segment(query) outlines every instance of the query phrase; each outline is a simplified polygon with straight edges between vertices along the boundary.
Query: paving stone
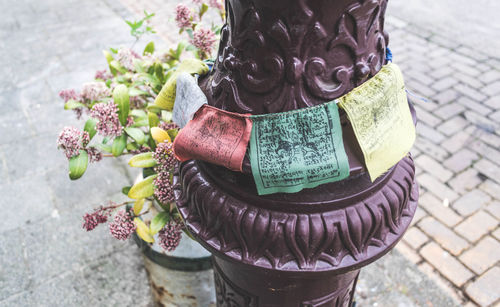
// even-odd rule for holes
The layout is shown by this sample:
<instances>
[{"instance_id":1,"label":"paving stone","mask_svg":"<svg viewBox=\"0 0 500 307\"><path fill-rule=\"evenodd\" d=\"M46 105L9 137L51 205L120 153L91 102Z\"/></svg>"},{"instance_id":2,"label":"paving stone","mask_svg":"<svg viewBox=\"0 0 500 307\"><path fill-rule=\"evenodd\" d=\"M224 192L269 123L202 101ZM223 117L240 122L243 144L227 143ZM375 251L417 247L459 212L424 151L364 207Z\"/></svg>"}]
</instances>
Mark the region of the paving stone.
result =
<instances>
[{"instance_id":1,"label":"paving stone","mask_svg":"<svg viewBox=\"0 0 500 307\"><path fill-rule=\"evenodd\" d=\"M416 210L413 218L411 222L410 226L414 226L417 223L423 218L427 216L428 216L427 212L419 206L418 206Z\"/></svg>"},{"instance_id":2,"label":"paving stone","mask_svg":"<svg viewBox=\"0 0 500 307\"><path fill-rule=\"evenodd\" d=\"M99 259L83 269L83 277L87 284L89 299L87 303L90 306L151 306L153 305L150 287L140 252L131 242L127 242L125 250L113 254L110 258Z\"/></svg>"},{"instance_id":3,"label":"paving stone","mask_svg":"<svg viewBox=\"0 0 500 307\"><path fill-rule=\"evenodd\" d=\"M448 76L454 72L454 70L450 67L446 65L437 68L430 73L434 78L438 79Z\"/></svg>"},{"instance_id":4,"label":"paving stone","mask_svg":"<svg viewBox=\"0 0 500 307\"><path fill-rule=\"evenodd\" d=\"M450 179L453 174L452 172L443 167L441 163L439 163L427 155L422 155L416 159L415 160L416 165L440 180L445 183L448 179Z\"/></svg>"},{"instance_id":5,"label":"paving stone","mask_svg":"<svg viewBox=\"0 0 500 307\"><path fill-rule=\"evenodd\" d=\"M403 239L411 248L416 249L417 249L429 240L429 238L421 231L417 228L415 227L411 227L405 234L403 238Z\"/></svg>"},{"instance_id":6,"label":"paving stone","mask_svg":"<svg viewBox=\"0 0 500 307\"><path fill-rule=\"evenodd\" d=\"M497 81L490 83L481 89L482 92L490 96L496 95L500 93L500 81Z\"/></svg>"},{"instance_id":7,"label":"paving stone","mask_svg":"<svg viewBox=\"0 0 500 307\"><path fill-rule=\"evenodd\" d=\"M34 131L32 127L29 123L27 118L22 112L18 111L19 112L13 112L0 114L0 131L3 131L0 134L0 144L5 145L18 142L27 138L34 135Z\"/></svg>"},{"instance_id":8,"label":"paving stone","mask_svg":"<svg viewBox=\"0 0 500 307\"><path fill-rule=\"evenodd\" d=\"M459 98L455 101L462 105L468 109L473 111L482 115L487 115L491 113L492 109L486 106L480 101L474 100L468 97L463 96Z\"/></svg>"},{"instance_id":9,"label":"paving stone","mask_svg":"<svg viewBox=\"0 0 500 307\"><path fill-rule=\"evenodd\" d=\"M500 151L496 150L492 146L488 145L480 140L476 140L472 142L471 142L468 147L469 148L477 153L482 157L487 159L495 164L500 164L498 157L500 157Z\"/></svg>"},{"instance_id":10,"label":"paving stone","mask_svg":"<svg viewBox=\"0 0 500 307\"><path fill-rule=\"evenodd\" d=\"M498 226L499 222L494 218L490 215L482 211L478 211L473 215L468 218L455 227L455 231L468 240L473 243L489 232L493 230Z\"/></svg>"},{"instance_id":11,"label":"paving stone","mask_svg":"<svg viewBox=\"0 0 500 307\"><path fill-rule=\"evenodd\" d=\"M494 237L498 240L500 240L500 228L498 228L492 233Z\"/></svg>"},{"instance_id":12,"label":"paving stone","mask_svg":"<svg viewBox=\"0 0 500 307\"><path fill-rule=\"evenodd\" d=\"M484 86L484 83L483 83L476 78L464 73L458 72L453 75L456 80L471 87L476 88L480 88Z\"/></svg>"},{"instance_id":13,"label":"paving stone","mask_svg":"<svg viewBox=\"0 0 500 307\"><path fill-rule=\"evenodd\" d=\"M4 208L10 208L2 212L2 223L0 223L0 233L20 227L24 227L27 223L33 222L44 218L50 215L55 208L51 197L50 190L41 176L34 176L34 177L17 180L7 183L0 184L0 195L2 195L2 204L4 204ZM9 209L15 207L15 210Z\"/></svg>"},{"instance_id":14,"label":"paving stone","mask_svg":"<svg viewBox=\"0 0 500 307\"><path fill-rule=\"evenodd\" d=\"M491 267L495 265L500 259L500 243L492 237L488 236L480 241L473 247L462 254L459 259L464 264L478 275L480 275Z\"/></svg>"},{"instance_id":15,"label":"paving stone","mask_svg":"<svg viewBox=\"0 0 500 307\"><path fill-rule=\"evenodd\" d=\"M484 158L474 164L474 168L489 178L497 182L498 183L500 183L500 167L492 162Z\"/></svg>"},{"instance_id":16,"label":"paving stone","mask_svg":"<svg viewBox=\"0 0 500 307\"><path fill-rule=\"evenodd\" d=\"M488 115L488 118L495 122L500 122L500 110L497 111L492 113Z\"/></svg>"},{"instance_id":17,"label":"paving stone","mask_svg":"<svg viewBox=\"0 0 500 307\"><path fill-rule=\"evenodd\" d=\"M417 137L414 146L418 149L423 153L431 156L436 160L440 161L444 161L449 155L449 153L441 146L439 146L427 139L422 137Z\"/></svg>"},{"instance_id":18,"label":"paving stone","mask_svg":"<svg viewBox=\"0 0 500 307\"><path fill-rule=\"evenodd\" d=\"M481 185L480 183L479 189L480 189L488 194L492 197L496 199L500 199L500 185L493 181L489 179L486 179Z\"/></svg>"},{"instance_id":19,"label":"paving stone","mask_svg":"<svg viewBox=\"0 0 500 307\"><path fill-rule=\"evenodd\" d=\"M490 83L493 81L495 81L500 80L500 71L490 69L486 72L477 77L479 78L478 79L485 83Z\"/></svg>"},{"instance_id":20,"label":"paving stone","mask_svg":"<svg viewBox=\"0 0 500 307\"><path fill-rule=\"evenodd\" d=\"M485 104L490 107L494 109L499 109L500 107L500 95L496 96L491 97L484 101L484 105Z\"/></svg>"},{"instance_id":21,"label":"paving stone","mask_svg":"<svg viewBox=\"0 0 500 307\"><path fill-rule=\"evenodd\" d=\"M433 110L433 114L435 114L444 119L448 119L463 112L466 108L460 104L455 103L451 103L446 105L445 105L434 111ZM419 115L419 113L416 114Z\"/></svg>"},{"instance_id":22,"label":"paving stone","mask_svg":"<svg viewBox=\"0 0 500 307\"><path fill-rule=\"evenodd\" d=\"M498 286L500 283L500 267L493 267L483 275L475 281L466 287L465 291L474 301L482 306L488 306L496 301L500 298L500 291L498 291Z\"/></svg>"},{"instance_id":23,"label":"paving stone","mask_svg":"<svg viewBox=\"0 0 500 307\"><path fill-rule=\"evenodd\" d=\"M482 101L484 100L488 97L482 93L474 88L470 86L462 84L457 84L459 85L454 86L454 89L460 93L476 101Z\"/></svg>"},{"instance_id":24,"label":"paving stone","mask_svg":"<svg viewBox=\"0 0 500 307\"><path fill-rule=\"evenodd\" d=\"M433 89L437 90L438 91L442 91L447 89L458 83L458 80L453 76L454 77L450 76L445 78L440 79L436 82L435 82L431 85Z\"/></svg>"},{"instance_id":25,"label":"paving stone","mask_svg":"<svg viewBox=\"0 0 500 307\"><path fill-rule=\"evenodd\" d=\"M437 144L439 144L446 138L443 134L439 132L435 129L430 127L423 123L419 123L417 126L416 130L418 135L427 139Z\"/></svg>"},{"instance_id":26,"label":"paving stone","mask_svg":"<svg viewBox=\"0 0 500 307\"><path fill-rule=\"evenodd\" d=\"M460 116L455 116L438 126L437 130L447 136L450 136L463 129L470 124L467 120Z\"/></svg>"},{"instance_id":27,"label":"paving stone","mask_svg":"<svg viewBox=\"0 0 500 307\"><path fill-rule=\"evenodd\" d=\"M467 168L475 161L480 157L475 153L467 149L461 149L446 160L445 160L443 164L447 169L451 169L453 172L458 173Z\"/></svg>"},{"instance_id":28,"label":"paving stone","mask_svg":"<svg viewBox=\"0 0 500 307\"><path fill-rule=\"evenodd\" d=\"M487 194L479 190L474 190L467 193L451 204L454 209L463 216L467 216L473 213L479 209L483 207L489 202L491 201L491 197Z\"/></svg>"},{"instance_id":29,"label":"paving stone","mask_svg":"<svg viewBox=\"0 0 500 307\"><path fill-rule=\"evenodd\" d=\"M488 118L470 110L464 112L464 115L468 122L472 123L474 125L480 129L487 131L493 132L496 131L500 131L500 127L498 123L496 123Z\"/></svg>"},{"instance_id":30,"label":"paving stone","mask_svg":"<svg viewBox=\"0 0 500 307\"><path fill-rule=\"evenodd\" d=\"M456 192L450 189L449 187L442 183L434 177L428 174L423 174L418 177L418 182L424 187L430 191L436 196L443 200L447 199L451 202L455 201L459 196Z\"/></svg>"},{"instance_id":31,"label":"paving stone","mask_svg":"<svg viewBox=\"0 0 500 307\"><path fill-rule=\"evenodd\" d=\"M454 101L460 96L460 93L453 88L443 91L442 91L432 97L433 100L438 102L440 105L444 105Z\"/></svg>"},{"instance_id":32,"label":"paving stone","mask_svg":"<svg viewBox=\"0 0 500 307\"><path fill-rule=\"evenodd\" d=\"M464 194L473 189L483 182L482 181L478 172L474 169L470 168L455 176L450 180L448 181L448 185L455 191L461 193L459 194Z\"/></svg>"},{"instance_id":33,"label":"paving stone","mask_svg":"<svg viewBox=\"0 0 500 307\"><path fill-rule=\"evenodd\" d=\"M457 293L453 284L439 274L439 272L432 267L429 263L425 261L418 265L418 269L423 273L427 275L436 285L440 289L446 293L454 300L456 305L462 307L461 303L463 300Z\"/></svg>"},{"instance_id":34,"label":"paving stone","mask_svg":"<svg viewBox=\"0 0 500 307\"><path fill-rule=\"evenodd\" d=\"M411 262L415 264L419 263L422 259L415 250L411 247L404 241L405 242L400 242L396 245L395 249Z\"/></svg>"},{"instance_id":35,"label":"paving stone","mask_svg":"<svg viewBox=\"0 0 500 307\"><path fill-rule=\"evenodd\" d=\"M471 135L471 134L464 131L459 131L459 132L442 142L441 146L447 150L449 152L454 153L465 146L475 138Z\"/></svg>"},{"instance_id":36,"label":"paving stone","mask_svg":"<svg viewBox=\"0 0 500 307\"><path fill-rule=\"evenodd\" d=\"M14 231L2 232L0 235L0 257L1 261L0 270L0 306L2 300L16 293L21 292L27 288L30 282L29 272L29 268L26 263L25 254L25 247L23 233L22 229L17 229Z\"/></svg>"},{"instance_id":37,"label":"paving stone","mask_svg":"<svg viewBox=\"0 0 500 307\"><path fill-rule=\"evenodd\" d=\"M415 104L415 106L418 122L422 122L431 127L433 127L441 123L442 121L441 119L433 115L427 111L418 104Z\"/></svg>"},{"instance_id":38,"label":"paving stone","mask_svg":"<svg viewBox=\"0 0 500 307\"><path fill-rule=\"evenodd\" d=\"M451 209L443 204L443 201L441 201L430 193L425 193L419 197L419 202L420 206L424 207L426 211L432 215L432 216L440 221L450 228L454 226L463 220L463 218L457 214Z\"/></svg>"},{"instance_id":39,"label":"paving stone","mask_svg":"<svg viewBox=\"0 0 500 307\"><path fill-rule=\"evenodd\" d=\"M488 212L499 220L500 220L500 200L496 200L492 202L485 208Z\"/></svg>"},{"instance_id":40,"label":"paving stone","mask_svg":"<svg viewBox=\"0 0 500 307\"><path fill-rule=\"evenodd\" d=\"M459 287L461 286L475 275L471 272L451 255L438 246L435 242L431 242L423 247L420 252L423 258L431 264L443 275L454 284Z\"/></svg>"},{"instance_id":41,"label":"paving stone","mask_svg":"<svg viewBox=\"0 0 500 307\"><path fill-rule=\"evenodd\" d=\"M430 237L440 244L443 248L447 250L451 253L456 256L469 247L469 245L466 240L465 240L460 237L447 227L438 221L431 217L426 217L417 224L420 229Z\"/></svg>"}]
</instances>

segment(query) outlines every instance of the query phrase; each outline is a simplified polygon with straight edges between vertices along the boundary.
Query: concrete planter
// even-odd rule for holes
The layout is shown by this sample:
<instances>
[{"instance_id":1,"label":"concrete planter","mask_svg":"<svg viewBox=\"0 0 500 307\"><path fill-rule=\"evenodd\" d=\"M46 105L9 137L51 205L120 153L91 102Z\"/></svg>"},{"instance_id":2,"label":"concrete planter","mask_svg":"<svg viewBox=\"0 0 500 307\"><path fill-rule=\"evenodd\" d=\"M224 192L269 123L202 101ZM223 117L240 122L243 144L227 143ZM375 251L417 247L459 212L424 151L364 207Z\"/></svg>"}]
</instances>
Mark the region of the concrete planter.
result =
<instances>
[{"instance_id":1,"label":"concrete planter","mask_svg":"<svg viewBox=\"0 0 500 307\"><path fill-rule=\"evenodd\" d=\"M145 265L151 285L155 306L215 306L215 301L214 280L212 267L211 256L207 251L196 242L184 234L180 244L175 251L164 253L158 245L151 246L136 236L133 237L143 253Z\"/></svg>"}]
</instances>

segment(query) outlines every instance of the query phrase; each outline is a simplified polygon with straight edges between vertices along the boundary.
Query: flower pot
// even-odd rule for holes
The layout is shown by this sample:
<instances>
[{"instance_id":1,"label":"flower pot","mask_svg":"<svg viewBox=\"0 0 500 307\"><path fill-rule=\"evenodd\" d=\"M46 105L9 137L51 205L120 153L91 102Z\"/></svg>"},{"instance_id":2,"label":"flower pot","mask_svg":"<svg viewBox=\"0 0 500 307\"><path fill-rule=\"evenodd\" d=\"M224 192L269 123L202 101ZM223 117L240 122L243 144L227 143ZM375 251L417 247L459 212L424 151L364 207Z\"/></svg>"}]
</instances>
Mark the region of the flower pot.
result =
<instances>
[{"instance_id":1,"label":"flower pot","mask_svg":"<svg viewBox=\"0 0 500 307\"><path fill-rule=\"evenodd\" d=\"M150 245L142 240L134 234L134 240L142 251L144 257L145 267L149 277L155 306L215 306L215 301L214 280L210 253L208 252L195 241L183 234L179 245L173 252L165 252L156 244Z\"/></svg>"}]
</instances>

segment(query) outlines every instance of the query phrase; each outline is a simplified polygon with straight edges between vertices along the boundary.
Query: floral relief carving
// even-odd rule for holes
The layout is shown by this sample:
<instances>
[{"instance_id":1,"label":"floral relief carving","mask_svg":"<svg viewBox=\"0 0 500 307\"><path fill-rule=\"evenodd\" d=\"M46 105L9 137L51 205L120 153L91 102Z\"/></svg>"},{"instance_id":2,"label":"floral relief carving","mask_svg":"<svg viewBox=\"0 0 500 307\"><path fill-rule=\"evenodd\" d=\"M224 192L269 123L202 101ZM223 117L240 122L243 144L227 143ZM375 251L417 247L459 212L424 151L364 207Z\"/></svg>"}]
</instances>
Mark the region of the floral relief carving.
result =
<instances>
[{"instance_id":1,"label":"floral relief carving","mask_svg":"<svg viewBox=\"0 0 500 307\"><path fill-rule=\"evenodd\" d=\"M406 229L416 209L418 192L416 187L413 161L409 158L405 158L397 164L386 183L376 192L343 208L323 212L301 213L284 212L261 208L226 194L222 188L209 182L195 161L190 161L183 164L174 178L176 182L175 190L178 208L191 231L212 248L242 262L269 268L287 270L322 270L353 265L373 257L376 252L384 250L393 245Z\"/></svg>"},{"instance_id":2,"label":"floral relief carving","mask_svg":"<svg viewBox=\"0 0 500 307\"><path fill-rule=\"evenodd\" d=\"M333 26L327 23L318 8L312 8L312 4L305 0L294 0L289 3L299 15L293 17L276 14L264 14L265 9L251 1L244 1L241 16L235 16L232 6L232 1L228 1L228 24L222 29L222 38L215 70L205 88L211 104L221 108L237 112L264 113L273 113L315 105L339 97L378 72L384 62L385 56L386 39L383 33L383 24L382 13L388 0L357 0L345 9Z\"/></svg>"}]
</instances>

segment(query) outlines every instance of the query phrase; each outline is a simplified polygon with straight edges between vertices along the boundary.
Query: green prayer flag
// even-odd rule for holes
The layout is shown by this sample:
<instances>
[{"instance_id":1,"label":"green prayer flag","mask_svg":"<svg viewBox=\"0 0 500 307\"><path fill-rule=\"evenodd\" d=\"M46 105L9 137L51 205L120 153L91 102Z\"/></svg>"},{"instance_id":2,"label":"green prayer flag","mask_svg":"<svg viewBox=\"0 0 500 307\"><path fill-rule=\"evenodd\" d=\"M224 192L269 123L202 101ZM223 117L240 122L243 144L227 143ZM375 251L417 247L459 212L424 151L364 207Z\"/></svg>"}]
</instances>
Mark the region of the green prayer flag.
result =
<instances>
[{"instance_id":1,"label":"green prayer flag","mask_svg":"<svg viewBox=\"0 0 500 307\"><path fill-rule=\"evenodd\" d=\"M294 193L306 188L313 188L319 185L344 179L349 176L349 166L347 156L344 149L339 115L336 103L333 101L322 105L309 108L280 113L251 116L253 123L250 142L250 159L252 171L259 195L278 193Z\"/></svg>"}]
</instances>

